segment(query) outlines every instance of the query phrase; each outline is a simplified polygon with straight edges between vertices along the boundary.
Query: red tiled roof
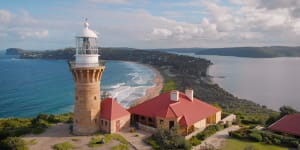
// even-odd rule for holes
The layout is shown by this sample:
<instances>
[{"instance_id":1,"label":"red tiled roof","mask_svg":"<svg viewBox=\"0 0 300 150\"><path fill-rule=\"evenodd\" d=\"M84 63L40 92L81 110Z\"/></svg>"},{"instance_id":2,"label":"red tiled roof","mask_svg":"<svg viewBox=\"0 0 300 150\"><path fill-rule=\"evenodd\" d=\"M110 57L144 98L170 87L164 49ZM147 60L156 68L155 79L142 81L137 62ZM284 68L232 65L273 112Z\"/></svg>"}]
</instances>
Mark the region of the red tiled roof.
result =
<instances>
[{"instance_id":1,"label":"red tiled roof","mask_svg":"<svg viewBox=\"0 0 300 150\"><path fill-rule=\"evenodd\" d=\"M130 113L118 103L118 102L111 98L107 98L101 102L101 109L100 118L102 118L108 120L112 120L128 115L130 115Z\"/></svg>"},{"instance_id":2,"label":"red tiled roof","mask_svg":"<svg viewBox=\"0 0 300 150\"><path fill-rule=\"evenodd\" d=\"M129 109L130 114L136 114L149 117L157 117L157 116L165 118L178 118L184 116L185 123L189 126L203 119L213 115L219 111L221 111L220 110L211 105L204 102L198 99L194 98L193 102L183 93L179 92L179 99L177 102L170 99L170 92L159 95L159 96L156 97L138 105Z\"/></svg>"},{"instance_id":3,"label":"red tiled roof","mask_svg":"<svg viewBox=\"0 0 300 150\"><path fill-rule=\"evenodd\" d=\"M293 135L300 136L300 113L296 114L287 115L283 117L268 127L271 131L280 132L289 134Z\"/></svg>"}]
</instances>

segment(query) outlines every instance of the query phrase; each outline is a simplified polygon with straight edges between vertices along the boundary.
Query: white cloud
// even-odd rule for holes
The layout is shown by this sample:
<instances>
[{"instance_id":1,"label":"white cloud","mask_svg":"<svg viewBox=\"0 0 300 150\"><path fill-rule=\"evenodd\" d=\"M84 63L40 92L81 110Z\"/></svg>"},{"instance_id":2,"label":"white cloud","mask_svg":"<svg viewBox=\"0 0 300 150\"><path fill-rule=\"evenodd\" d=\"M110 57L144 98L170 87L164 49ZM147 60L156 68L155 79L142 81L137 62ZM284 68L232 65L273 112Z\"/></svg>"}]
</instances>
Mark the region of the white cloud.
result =
<instances>
[{"instance_id":1,"label":"white cloud","mask_svg":"<svg viewBox=\"0 0 300 150\"><path fill-rule=\"evenodd\" d=\"M20 35L21 39L34 38L44 38L48 37L49 33L48 30L43 30L39 31L22 31L17 33Z\"/></svg>"},{"instance_id":2,"label":"white cloud","mask_svg":"<svg viewBox=\"0 0 300 150\"><path fill-rule=\"evenodd\" d=\"M168 30L169 29L159 28L154 28L152 32L152 34L153 36L158 38L159 39L163 39L167 38L172 35L172 31Z\"/></svg>"},{"instance_id":3,"label":"white cloud","mask_svg":"<svg viewBox=\"0 0 300 150\"><path fill-rule=\"evenodd\" d=\"M6 24L10 22L12 15L10 14L11 13L5 10L1 10L0 8L0 24Z\"/></svg>"},{"instance_id":4,"label":"white cloud","mask_svg":"<svg viewBox=\"0 0 300 150\"><path fill-rule=\"evenodd\" d=\"M0 21L1 25L0 34L0 38L3 40L8 40L13 41L15 42L19 40L30 39L42 39L48 37L49 33L49 31L43 27L43 23L40 21L32 17L27 11L23 10L22 10L18 13L12 13L6 10L0 10Z\"/></svg>"},{"instance_id":5,"label":"white cloud","mask_svg":"<svg viewBox=\"0 0 300 150\"><path fill-rule=\"evenodd\" d=\"M90 4L85 1L80 1L76 7L62 8L61 13L67 14L59 16L55 14L42 18L36 18L26 11L22 11L17 13L13 13L6 10L0 10L0 38L5 40L9 37L17 39L34 39L43 40L47 39L48 43L52 44L58 47L74 46L74 35L82 30L81 17L88 17L92 29L100 33L100 40L101 46L123 46L139 48L180 47L208 47L241 46L282 45L299 45L300 41L300 19L296 12L299 7L298 1L292 0L294 2L280 2L273 4L268 3L263 0L229 0L232 4L228 5L224 5L218 0L209 1L199 0L168 4L166 3L158 3L164 8L159 8L159 12L153 12L154 10L146 10L152 7L153 3L141 4L139 0L136 5L137 0L89 0ZM101 4L119 4L116 8L97 7ZM193 15L200 20L184 21L177 20L190 20L181 18L188 17L187 15ZM182 7L187 10L191 11L182 11ZM124 8L122 4L126 4ZM101 3L99 5L95 2ZM163 10L165 8L169 9Z\"/></svg>"},{"instance_id":6,"label":"white cloud","mask_svg":"<svg viewBox=\"0 0 300 150\"><path fill-rule=\"evenodd\" d=\"M300 20L292 13L297 6L299 1L287 2L278 2L278 4L283 6L275 6L272 0L272 6L268 3L264 4L258 0L245 0L241 1L237 0L231 0L232 3L240 6L235 7L225 6L218 5L217 1L202 2L203 6L205 6L207 16L200 23L185 23L174 21L163 29L170 30L173 34L164 38L174 45L182 45L181 42L191 46L204 46L200 44L210 47L220 47L228 45L233 46L247 46L270 45L299 45L300 41ZM153 38L153 40L157 40L157 38ZM253 45L253 43L257 43L257 45ZM200 3L202 1L196 1Z\"/></svg>"}]
</instances>

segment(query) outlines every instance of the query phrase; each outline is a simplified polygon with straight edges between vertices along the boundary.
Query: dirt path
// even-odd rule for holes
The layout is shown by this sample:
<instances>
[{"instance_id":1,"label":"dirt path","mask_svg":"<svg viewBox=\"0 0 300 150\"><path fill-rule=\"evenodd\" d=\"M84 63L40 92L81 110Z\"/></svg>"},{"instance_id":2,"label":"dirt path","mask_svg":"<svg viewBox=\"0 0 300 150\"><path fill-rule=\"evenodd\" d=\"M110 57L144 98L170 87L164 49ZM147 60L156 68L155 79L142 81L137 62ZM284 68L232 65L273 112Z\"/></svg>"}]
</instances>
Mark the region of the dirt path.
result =
<instances>
[{"instance_id":1,"label":"dirt path","mask_svg":"<svg viewBox=\"0 0 300 150\"><path fill-rule=\"evenodd\" d=\"M108 150L112 148L112 147L120 144L119 142L114 140L100 147L92 148L88 147L88 145L87 145L90 141L92 137L93 136L75 136L69 133L69 125L67 124L60 123L55 125L54 125L47 129L44 133L37 135L27 135L22 138L27 141L35 139L37 143L28 147L31 150L52 150L52 146L58 143L67 142L68 142L72 143L75 147L75 149L82 150L92 150L99 149ZM134 149L131 146L130 149Z\"/></svg>"},{"instance_id":2,"label":"dirt path","mask_svg":"<svg viewBox=\"0 0 300 150\"><path fill-rule=\"evenodd\" d=\"M231 131L234 131L239 129L240 127L235 125L230 127L229 127L223 130L219 131L215 134L211 136L205 140L199 145L195 147L193 147L193 150L197 150L201 148L200 147L207 145L211 145L215 147L214 148L218 149L222 147L226 139L230 138L229 137L228 133Z\"/></svg>"}]
</instances>

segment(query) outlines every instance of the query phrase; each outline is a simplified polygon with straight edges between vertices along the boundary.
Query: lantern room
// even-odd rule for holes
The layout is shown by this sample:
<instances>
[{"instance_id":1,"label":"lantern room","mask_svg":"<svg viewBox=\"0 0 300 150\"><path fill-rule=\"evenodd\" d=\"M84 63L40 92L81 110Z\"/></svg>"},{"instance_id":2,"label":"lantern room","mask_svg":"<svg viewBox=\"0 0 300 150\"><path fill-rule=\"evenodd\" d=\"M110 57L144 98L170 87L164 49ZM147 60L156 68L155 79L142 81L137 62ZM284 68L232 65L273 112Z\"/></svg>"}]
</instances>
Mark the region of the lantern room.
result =
<instances>
[{"instance_id":1,"label":"lantern room","mask_svg":"<svg viewBox=\"0 0 300 150\"><path fill-rule=\"evenodd\" d=\"M75 54L76 62L76 66L79 67L90 67L97 66L99 65L98 60L99 55L98 52L98 48L97 41L98 37L96 33L93 30L89 29L89 24L86 19L83 25L84 25L81 35L77 36L76 39L76 56Z\"/></svg>"}]
</instances>

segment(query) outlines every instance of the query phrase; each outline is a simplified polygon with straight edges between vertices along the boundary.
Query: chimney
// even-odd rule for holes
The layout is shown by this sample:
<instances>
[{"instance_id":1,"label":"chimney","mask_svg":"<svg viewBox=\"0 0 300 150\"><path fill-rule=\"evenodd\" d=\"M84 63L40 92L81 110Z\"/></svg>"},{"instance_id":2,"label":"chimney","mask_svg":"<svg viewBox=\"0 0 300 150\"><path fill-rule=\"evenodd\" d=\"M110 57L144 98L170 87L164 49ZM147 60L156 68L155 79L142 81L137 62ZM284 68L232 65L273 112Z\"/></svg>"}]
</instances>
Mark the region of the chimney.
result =
<instances>
[{"instance_id":1,"label":"chimney","mask_svg":"<svg viewBox=\"0 0 300 150\"><path fill-rule=\"evenodd\" d=\"M179 101L179 92L176 90L174 90L170 92L170 96L172 101L177 101L175 102Z\"/></svg>"},{"instance_id":2,"label":"chimney","mask_svg":"<svg viewBox=\"0 0 300 150\"><path fill-rule=\"evenodd\" d=\"M193 101L193 89L186 89L185 91L185 95L192 101Z\"/></svg>"}]
</instances>

